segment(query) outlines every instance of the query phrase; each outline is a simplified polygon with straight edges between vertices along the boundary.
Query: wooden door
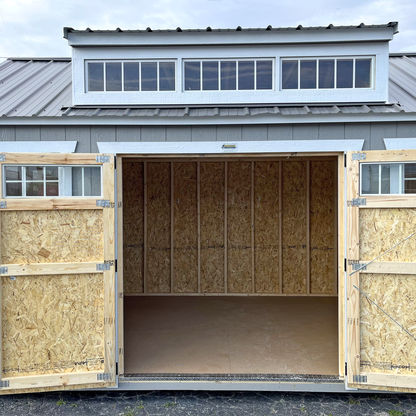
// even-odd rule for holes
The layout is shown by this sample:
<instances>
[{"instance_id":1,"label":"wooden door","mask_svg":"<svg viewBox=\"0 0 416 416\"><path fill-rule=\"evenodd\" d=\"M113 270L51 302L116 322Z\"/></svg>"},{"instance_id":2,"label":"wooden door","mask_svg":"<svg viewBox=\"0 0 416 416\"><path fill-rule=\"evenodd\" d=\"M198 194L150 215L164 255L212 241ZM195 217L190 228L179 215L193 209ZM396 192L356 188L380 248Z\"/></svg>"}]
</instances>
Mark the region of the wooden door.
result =
<instances>
[{"instance_id":1,"label":"wooden door","mask_svg":"<svg viewBox=\"0 0 416 416\"><path fill-rule=\"evenodd\" d=\"M1 246L1 283L0 287L1 317L0 359L1 363L1 394L105 387L116 385L115 334L115 249L114 194L114 156L87 154L5 154L0 155L1 198L0 203Z\"/></svg>"},{"instance_id":2,"label":"wooden door","mask_svg":"<svg viewBox=\"0 0 416 416\"><path fill-rule=\"evenodd\" d=\"M347 153L347 359L347 376L348 386L357 388L402 391L414 391L416 387L416 218L416 150L384 151L352 152Z\"/></svg>"}]
</instances>

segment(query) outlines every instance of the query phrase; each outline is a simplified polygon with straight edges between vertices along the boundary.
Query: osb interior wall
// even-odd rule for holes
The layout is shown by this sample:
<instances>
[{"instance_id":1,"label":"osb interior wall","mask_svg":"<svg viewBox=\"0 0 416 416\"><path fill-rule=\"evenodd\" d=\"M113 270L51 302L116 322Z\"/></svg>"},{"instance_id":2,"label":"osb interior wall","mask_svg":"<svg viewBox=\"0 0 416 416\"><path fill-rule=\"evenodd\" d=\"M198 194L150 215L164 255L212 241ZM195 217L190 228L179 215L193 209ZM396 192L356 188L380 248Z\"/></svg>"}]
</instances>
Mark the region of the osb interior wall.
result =
<instances>
[{"instance_id":1,"label":"osb interior wall","mask_svg":"<svg viewBox=\"0 0 416 416\"><path fill-rule=\"evenodd\" d=\"M336 256L335 238L336 194L335 161L234 161L227 162L227 173L224 162L199 162L199 172L197 162L146 162L146 173L143 162L130 162L126 160L123 166L124 293L208 293L307 294L307 280L310 279L310 294L333 294ZM199 178L199 215L198 210L198 174ZM307 267L309 249L310 267ZM146 234L148 247L144 247ZM310 245L306 243L310 232ZM146 271L144 266L146 256Z\"/></svg>"},{"instance_id":2,"label":"osb interior wall","mask_svg":"<svg viewBox=\"0 0 416 416\"><path fill-rule=\"evenodd\" d=\"M2 375L5 377L73 372L104 371L104 291L102 274L74 274L70 275L20 276L13 280L8 277L1 277L2 291L2 350L3 354Z\"/></svg>"}]
</instances>

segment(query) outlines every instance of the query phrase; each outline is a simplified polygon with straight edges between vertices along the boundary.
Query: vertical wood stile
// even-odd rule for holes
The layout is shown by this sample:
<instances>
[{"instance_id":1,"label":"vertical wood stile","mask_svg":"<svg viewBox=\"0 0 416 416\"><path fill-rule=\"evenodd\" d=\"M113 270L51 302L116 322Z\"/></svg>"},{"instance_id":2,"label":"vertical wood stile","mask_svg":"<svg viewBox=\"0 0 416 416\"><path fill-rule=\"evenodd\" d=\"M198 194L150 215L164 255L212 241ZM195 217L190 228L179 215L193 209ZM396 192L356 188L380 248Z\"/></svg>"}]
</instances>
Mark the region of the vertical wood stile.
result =
<instances>
[{"instance_id":1,"label":"vertical wood stile","mask_svg":"<svg viewBox=\"0 0 416 416\"><path fill-rule=\"evenodd\" d=\"M143 257L143 261L144 277L143 282L144 288L143 286L144 293L148 293L147 287L148 277L148 267L147 256L148 246L147 239L148 241L147 224L147 211L148 207L147 188L147 162L143 162L143 167L144 189L144 215L143 213L144 221L144 240Z\"/></svg>"},{"instance_id":2,"label":"vertical wood stile","mask_svg":"<svg viewBox=\"0 0 416 416\"><path fill-rule=\"evenodd\" d=\"M200 200L200 163L198 160L197 165L197 215L198 249L198 293L201 293L201 221Z\"/></svg>"},{"instance_id":3,"label":"vertical wood stile","mask_svg":"<svg viewBox=\"0 0 416 416\"><path fill-rule=\"evenodd\" d=\"M279 293L282 294L283 292L283 252L282 231L282 223L283 219L282 210L282 201L283 189L282 166L282 161L279 161L279 194L278 201L279 223L279 279Z\"/></svg>"},{"instance_id":4,"label":"vertical wood stile","mask_svg":"<svg viewBox=\"0 0 416 416\"><path fill-rule=\"evenodd\" d=\"M228 293L228 234L227 230L228 224L227 216L228 208L228 162L224 162L224 167L225 171L224 178L224 293Z\"/></svg>"},{"instance_id":5,"label":"vertical wood stile","mask_svg":"<svg viewBox=\"0 0 416 416\"><path fill-rule=\"evenodd\" d=\"M252 265L252 293L255 293L255 237L254 232L255 234L254 224L255 220L254 215L255 215L254 210L254 192L255 186L254 182L255 176L255 163L253 160L251 163L251 233L252 257L251 261Z\"/></svg>"},{"instance_id":6,"label":"vertical wood stile","mask_svg":"<svg viewBox=\"0 0 416 416\"><path fill-rule=\"evenodd\" d=\"M306 291L308 295L310 294L311 272L311 260L310 243L311 239L310 232L311 234L310 219L310 196L311 198L310 191L310 161L307 161L306 164L306 231L307 235L306 242L306 257L307 255L306 264Z\"/></svg>"},{"instance_id":7,"label":"vertical wood stile","mask_svg":"<svg viewBox=\"0 0 416 416\"><path fill-rule=\"evenodd\" d=\"M171 293L174 293L174 162L171 162Z\"/></svg>"}]
</instances>

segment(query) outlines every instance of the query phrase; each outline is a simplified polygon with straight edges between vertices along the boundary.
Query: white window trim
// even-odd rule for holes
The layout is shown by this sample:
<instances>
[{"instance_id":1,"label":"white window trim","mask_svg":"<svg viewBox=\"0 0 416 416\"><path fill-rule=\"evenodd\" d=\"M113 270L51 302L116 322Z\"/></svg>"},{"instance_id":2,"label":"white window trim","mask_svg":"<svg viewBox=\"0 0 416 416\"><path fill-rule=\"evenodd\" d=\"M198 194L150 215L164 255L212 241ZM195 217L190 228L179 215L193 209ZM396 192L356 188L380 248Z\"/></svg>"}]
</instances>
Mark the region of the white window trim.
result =
<instances>
[{"instance_id":1,"label":"white window trim","mask_svg":"<svg viewBox=\"0 0 416 416\"><path fill-rule=\"evenodd\" d=\"M109 59L101 60L90 59L84 61L84 81L85 87L84 89L85 93L96 93L100 94L104 93L108 94L115 93L144 93L142 94L160 92L164 93L168 92L172 93L178 90L177 82L178 66L177 59L172 58L172 59L167 58L165 59L144 59L134 60L136 59L126 60L115 59L113 60ZM166 91L160 91L159 86L160 81L159 72L159 62L169 62L174 63L175 71L174 90ZM152 91L141 91L141 85L142 71L141 64L144 63L157 63L157 89ZM139 90L135 91L124 91L124 63L140 63L139 80ZM106 63L121 63L121 85L122 89L118 91L106 91ZM104 87L103 91L89 91L88 72L88 63L103 63L103 81Z\"/></svg>"},{"instance_id":2,"label":"white window trim","mask_svg":"<svg viewBox=\"0 0 416 416\"><path fill-rule=\"evenodd\" d=\"M66 198L70 197L75 198L100 198L103 194L103 177L102 166L82 165L29 165L8 164L4 164L2 168L3 184L3 198L6 199L51 198ZM84 168L90 168L92 167L100 169L100 195L96 196L84 196ZM26 182L44 182L44 195L46 192L46 182L57 182L59 194L58 196L26 196ZM46 180L46 175L44 180L26 180L26 167L58 167L58 180ZM73 167L82 168L82 195L78 196L72 196L72 172L68 169ZM22 169L22 180L7 180L6 182L5 168L10 166L21 167ZM22 196L6 196L6 183L22 183Z\"/></svg>"},{"instance_id":3,"label":"white window trim","mask_svg":"<svg viewBox=\"0 0 416 416\"><path fill-rule=\"evenodd\" d=\"M375 71L376 61L374 55L351 55L347 56L308 56L286 57L280 57L280 62L279 69L280 73L279 78L279 91L308 91L313 90L328 91L341 90L339 91L352 90L370 90L375 89ZM353 88L337 88L337 64L338 60L345 60L348 59L353 59ZM300 86L300 61L304 61L306 60L316 60L316 84L315 88L301 89ZM370 87L362 88L355 88L355 61L361 59L371 59ZM334 69L334 88L319 88L319 60L335 60ZM287 88L283 89L283 78L282 80L283 72L282 67L284 61L298 61L298 88Z\"/></svg>"}]
</instances>

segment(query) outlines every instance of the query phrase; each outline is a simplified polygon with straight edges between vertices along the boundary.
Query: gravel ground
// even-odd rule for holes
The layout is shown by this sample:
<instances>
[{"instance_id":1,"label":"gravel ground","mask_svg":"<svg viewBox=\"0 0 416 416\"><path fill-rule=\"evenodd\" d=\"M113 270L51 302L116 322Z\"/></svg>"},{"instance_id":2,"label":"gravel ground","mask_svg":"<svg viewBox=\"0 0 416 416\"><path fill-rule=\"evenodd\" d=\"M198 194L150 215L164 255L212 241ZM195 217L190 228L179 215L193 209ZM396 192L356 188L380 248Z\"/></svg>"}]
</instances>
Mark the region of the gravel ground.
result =
<instances>
[{"instance_id":1,"label":"gravel ground","mask_svg":"<svg viewBox=\"0 0 416 416\"><path fill-rule=\"evenodd\" d=\"M238 416L250 415L257 416L282 415L347 416L405 416L416 415L416 395L339 394L295 393L269 393L197 392L155 392L125 393L121 392L103 393L93 392L87 393L71 392L7 396L0 396L0 415L15 416L50 415L97 416L101 415L132 416L150 415L159 416L199 415Z\"/></svg>"}]
</instances>

